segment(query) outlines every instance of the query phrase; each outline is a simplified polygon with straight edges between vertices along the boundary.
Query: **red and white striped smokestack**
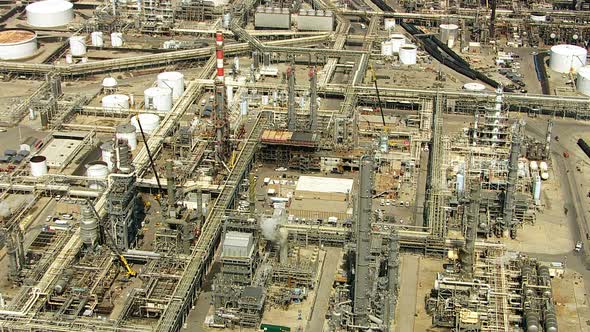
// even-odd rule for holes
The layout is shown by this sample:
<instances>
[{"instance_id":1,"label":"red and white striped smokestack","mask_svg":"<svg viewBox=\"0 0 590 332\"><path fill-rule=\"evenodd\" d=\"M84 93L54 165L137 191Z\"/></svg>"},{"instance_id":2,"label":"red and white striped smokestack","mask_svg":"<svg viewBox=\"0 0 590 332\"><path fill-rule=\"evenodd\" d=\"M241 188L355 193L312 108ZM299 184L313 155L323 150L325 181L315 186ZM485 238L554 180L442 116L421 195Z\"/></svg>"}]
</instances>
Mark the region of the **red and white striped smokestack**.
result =
<instances>
[{"instance_id":1,"label":"red and white striped smokestack","mask_svg":"<svg viewBox=\"0 0 590 332\"><path fill-rule=\"evenodd\" d=\"M217 32L216 35L216 50L217 66L216 64L217 70L217 80L221 82L224 82L224 65L223 60L224 62L223 40L223 36L222 32Z\"/></svg>"}]
</instances>

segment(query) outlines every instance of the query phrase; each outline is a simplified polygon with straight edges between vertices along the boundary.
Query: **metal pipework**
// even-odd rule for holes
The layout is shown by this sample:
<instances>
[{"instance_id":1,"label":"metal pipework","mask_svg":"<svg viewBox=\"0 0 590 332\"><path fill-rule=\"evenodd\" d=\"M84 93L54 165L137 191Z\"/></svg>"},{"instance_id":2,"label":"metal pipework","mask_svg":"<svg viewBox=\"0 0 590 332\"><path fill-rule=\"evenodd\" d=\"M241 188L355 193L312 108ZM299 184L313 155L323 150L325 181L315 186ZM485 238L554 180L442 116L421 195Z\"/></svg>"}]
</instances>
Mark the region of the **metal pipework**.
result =
<instances>
[{"instance_id":1,"label":"metal pipework","mask_svg":"<svg viewBox=\"0 0 590 332\"><path fill-rule=\"evenodd\" d=\"M293 131L297 130L297 122L295 106L295 76L294 69L293 65L288 67L286 74L288 81L288 117L287 124L288 130Z\"/></svg>"},{"instance_id":2,"label":"metal pipework","mask_svg":"<svg viewBox=\"0 0 590 332\"><path fill-rule=\"evenodd\" d=\"M318 116L317 111L318 111L317 102L317 72L315 67L312 67L309 72L310 82L310 122L309 129L313 132L317 130L317 120Z\"/></svg>"}]
</instances>

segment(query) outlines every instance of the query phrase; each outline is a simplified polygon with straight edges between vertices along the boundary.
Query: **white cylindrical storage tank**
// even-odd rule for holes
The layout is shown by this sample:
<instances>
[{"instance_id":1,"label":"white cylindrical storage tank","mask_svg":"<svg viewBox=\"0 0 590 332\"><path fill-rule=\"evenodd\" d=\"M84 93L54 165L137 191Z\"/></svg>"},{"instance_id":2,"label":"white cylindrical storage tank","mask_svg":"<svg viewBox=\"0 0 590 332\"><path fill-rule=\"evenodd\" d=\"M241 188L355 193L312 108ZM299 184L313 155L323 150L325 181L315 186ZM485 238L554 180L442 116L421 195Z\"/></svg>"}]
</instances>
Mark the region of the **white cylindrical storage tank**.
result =
<instances>
[{"instance_id":1,"label":"white cylindrical storage tank","mask_svg":"<svg viewBox=\"0 0 590 332\"><path fill-rule=\"evenodd\" d=\"M111 46L114 47L122 47L123 45L123 34L119 32L115 32L111 33Z\"/></svg>"},{"instance_id":2,"label":"white cylindrical storage tank","mask_svg":"<svg viewBox=\"0 0 590 332\"><path fill-rule=\"evenodd\" d=\"M48 172L47 160L45 156L37 155L38 156L33 156L30 160L31 175L35 177L39 177L47 174Z\"/></svg>"},{"instance_id":3,"label":"white cylindrical storage tank","mask_svg":"<svg viewBox=\"0 0 590 332\"><path fill-rule=\"evenodd\" d=\"M573 45L561 44L563 45L556 45L551 47L549 66L552 70L560 73L564 73L575 72L580 68L586 65L587 50L581 47Z\"/></svg>"},{"instance_id":4,"label":"white cylindrical storage tank","mask_svg":"<svg viewBox=\"0 0 590 332\"><path fill-rule=\"evenodd\" d=\"M394 29L396 25L396 22L394 18L385 18L384 21L384 29L387 31Z\"/></svg>"},{"instance_id":5,"label":"white cylindrical storage tank","mask_svg":"<svg viewBox=\"0 0 590 332\"><path fill-rule=\"evenodd\" d=\"M535 175L534 177L533 190L533 198L535 202L539 201L540 200L541 192L541 178L539 175Z\"/></svg>"},{"instance_id":6,"label":"white cylindrical storage tank","mask_svg":"<svg viewBox=\"0 0 590 332\"><path fill-rule=\"evenodd\" d=\"M38 51L37 36L35 31L22 29L7 29L0 31L0 60L10 60L26 58L33 56Z\"/></svg>"},{"instance_id":7,"label":"white cylindrical storage tank","mask_svg":"<svg viewBox=\"0 0 590 332\"><path fill-rule=\"evenodd\" d=\"M153 109L166 112L171 110L172 106L172 90L168 88L162 87L152 87L144 90L144 105L146 109Z\"/></svg>"},{"instance_id":8,"label":"white cylindrical storage tank","mask_svg":"<svg viewBox=\"0 0 590 332\"><path fill-rule=\"evenodd\" d=\"M269 103L269 96L267 95L262 95L261 98L261 104L264 105L268 105Z\"/></svg>"},{"instance_id":9,"label":"white cylindrical storage tank","mask_svg":"<svg viewBox=\"0 0 590 332\"><path fill-rule=\"evenodd\" d=\"M457 173L456 178L456 188L457 194L462 194L464 191L464 175L461 173Z\"/></svg>"},{"instance_id":10,"label":"white cylindrical storage tank","mask_svg":"<svg viewBox=\"0 0 590 332\"><path fill-rule=\"evenodd\" d=\"M103 108L112 109L129 109L129 98L127 95L119 94L114 94L112 95L108 95L103 97L101 101L102 105Z\"/></svg>"},{"instance_id":11,"label":"white cylindrical storage tank","mask_svg":"<svg viewBox=\"0 0 590 332\"><path fill-rule=\"evenodd\" d=\"M578 92L583 94L587 96L590 96L590 66L585 66L583 67L578 69L576 83L576 87Z\"/></svg>"},{"instance_id":12,"label":"white cylindrical storage tank","mask_svg":"<svg viewBox=\"0 0 590 332\"><path fill-rule=\"evenodd\" d=\"M125 141L128 145L131 151L135 150L137 146L136 128L133 126L129 124L125 124L117 126L115 136L117 140Z\"/></svg>"},{"instance_id":13,"label":"white cylindrical storage tank","mask_svg":"<svg viewBox=\"0 0 590 332\"><path fill-rule=\"evenodd\" d=\"M97 31L95 31L91 33L91 43L93 47L103 47L104 45L104 41L103 32Z\"/></svg>"},{"instance_id":14,"label":"white cylindrical storage tank","mask_svg":"<svg viewBox=\"0 0 590 332\"><path fill-rule=\"evenodd\" d=\"M223 28L225 29L229 29L230 24L231 20L231 14L229 13L225 13L223 16Z\"/></svg>"},{"instance_id":15,"label":"white cylindrical storage tank","mask_svg":"<svg viewBox=\"0 0 590 332\"><path fill-rule=\"evenodd\" d=\"M480 92L485 90L485 85L484 85L480 83L473 82L471 83L467 83L463 85L463 89L467 91L474 92Z\"/></svg>"},{"instance_id":16,"label":"white cylindrical storage tank","mask_svg":"<svg viewBox=\"0 0 590 332\"><path fill-rule=\"evenodd\" d=\"M114 161L114 145L113 141L108 141L100 145L101 151L101 160L107 164L107 167L109 171L113 171Z\"/></svg>"},{"instance_id":17,"label":"white cylindrical storage tank","mask_svg":"<svg viewBox=\"0 0 590 332\"><path fill-rule=\"evenodd\" d=\"M243 99L240 103L240 114L244 116L248 114L248 103L247 99Z\"/></svg>"},{"instance_id":18,"label":"white cylindrical storage tank","mask_svg":"<svg viewBox=\"0 0 590 332\"><path fill-rule=\"evenodd\" d=\"M382 42L381 43L381 55L387 56L391 56L393 55L393 51L392 44L390 41L384 41Z\"/></svg>"},{"instance_id":19,"label":"white cylindrical storage tank","mask_svg":"<svg viewBox=\"0 0 590 332\"><path fill-rule=\"evenodd\" d=\"M184 90L184 75L179 72L162 72L157 77L157 83L158 87L166 87L172 89L172 98L178 98L183 94Z\"/></svg>"},{"instance_id":20,"label":"white cylindrical storage tank","mask_svg":"<svg viewBox=\"0 0 590 332\"><path fill-rule=\"evenodd\" d=\"M93 180L89 180L89 188L97 190L104 189L106 186L106 180L109 173L108 166L106 162L102 161L94 161L86 165L86 170L87 176Z\"/></svg>"},{"instance_id":21,"label":"white cylindrical storage tank","mask_svg":"<svg viewBox=\"0 0 590 332\"><path fill-rule=\"evenodd\" d=\"M152 133L159 127L160 119L158 115L154 114L147 113L139 114L139 121L144 132L144 134L148 135ZM131 117L131 124L135 129L136 133L140 133L140 127L136 116Z\"/></svg>"},{"instance_id":22,"label":"white cylindrical storage tank","mask_svg":"<svg viewBox=\"0 0 590 332\"><path fill-rule=\"evenodd\" d=\"M39 27L54 27L66 25L72 21L74 17L73 4L64 0L46 0L29 4L26 8L27 18L27 23L32 26Z\"/></svg>"},{"instance_id":23,"label":"white cylindrical storage tank","mask_svg":"<svg viewBox=\"0 0 590 332\"><path fill-rule=\"evenodd\" d=\"M439 26L440 34L440 39L444 44L448 44L449 40L453 40L452 41L456 40L457 35L459 26L455 24L442 24Z\"/></svg>"},{"instance_id":24,"label":"white cylindrical storage tank","mask_svg":"<svg viewBox=\"0 0 590 332\"><path fill-rule=\"evenodd\" d=\"M417 58L417 48L415 45L411 44L407 44L400 47L399 54L400 62L405 65L411 65L416 64Z\"/></svg>"},{"instance_id":25,"label":"white cylindrical storage tank","mask_svg":"<svg viewBox=\"0 0 590 332\"><path fill-rule=\"evenodd\" d=\"M86 246L91 247L97 242L98 238L98 221L90 207L85 204L80 207L81 214L80 219L80 237L82 241Z\"/></svg>"},{"instance_id":26,"label":"white cylindrical storage tank","mask_svg":"<svg viewBox=\"0 0 590 332\"><path fill-rule=\"evenodd\" d=\"M82 56L86 54L86 41L84 36L71 36L69 39L70 51L73 56Z\"/></svg>"},{"instance_id":27,"label":"white cylindrical storage tank","mask_svg":"<svg viewBox=\"0 0 590 332\"><path fill-rule=\"evenodd\" d=\"M400 50L401 46L405 45L406 40L403 34L393 34L391 37L390 41L392 46L392 49L393 53L399 53L399 48Z\"/></svg>"},{"instance_id":28,"label":"white cylindrical storage tank","mask_svg":"<svg viewBox=\"0 0 590 332\"><path fill-rule=\"evenodd\" d=\"M65 59L66 63L68 64L72 64L73 62L73 58L71 53L67 53Z\"/></svg>"},{"instance_id":29,"label":"white cylindrical storage tank","mask_svg":"<svg viewBox=\"0 0 590 332\"><path fill-rule=\"evenodd\" d=\"M117 89L118 83L116 79L110 76L106 77L105 77L102 82L102 86L103 90L108 91L113 91Z\"/></svg>"},{"instance_id":30,"label":"white cylindrical storage tank","mask_svg":"<svg viewBox=\"0 0 590 332\"><path fill-rule=\"evenodd\" d=\"M532 12L530 16L531 20L537 22L542 22L546 21L546 14L541 12Z\"/></svg>"},{"instance_id":31,"label":"white cylindrical storage tank","mask_svg":"<svg viewBox=\"0 0 590 332\"><path fill-rule=\"evenodd\" d=\"M530 170L533 174L533 172L537 172L538 170L538 163L535 161L530 161L529 168L530 166Z\"/></svg>"}]
</instances>

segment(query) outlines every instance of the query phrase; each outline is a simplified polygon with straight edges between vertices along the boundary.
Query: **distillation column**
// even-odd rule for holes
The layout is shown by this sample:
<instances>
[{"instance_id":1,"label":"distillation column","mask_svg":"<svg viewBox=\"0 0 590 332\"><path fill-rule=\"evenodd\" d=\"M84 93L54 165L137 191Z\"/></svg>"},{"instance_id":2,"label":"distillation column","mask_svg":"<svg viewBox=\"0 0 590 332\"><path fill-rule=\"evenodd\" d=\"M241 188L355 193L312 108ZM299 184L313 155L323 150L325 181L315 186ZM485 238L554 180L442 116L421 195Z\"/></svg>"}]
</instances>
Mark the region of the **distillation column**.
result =
<instances>
[{"instance_id":1,"label":"distillation column","mask_svg":"<svg viewBox=\"0 0 590 332\"><path fill-rule=\"evenodd\" d=\"M216 65L217 69L217 76L215 82L215 111L214 115L215 133L215 159L218 164L226 161L229 154L229 124L227 120L227 113L225 91L226 91L224 79L224 65L223 36L222 32L216 32L216 55L217 61Z\"/></svg>"},{"instance_id":2,"label":"distillation column","mask_svg":"<svg viewBox=\"0 0 590 332\"><path fill-rule=\"evenodd\" d=\"M310 82L310 121L309 130L314 133L317 129L318 108L317 103L317 72L315 67L311 67L309 72Z\"/></svg>"},{"instance_id":3,"label":"distillation column","mask_svg":"<svg viewBox=\"0 0 590 332\"><path fill-rule=\"evenodd\" d=\"M548 120L547 128L546 137L545 154L547 159L551 158L550 157L550 145L552 136L553 120L551 119Z\"/></svg>"},{"instance_id":4,"label":"distillation column","mask_svg":"<svg viewBox=\"0 0 590 332\"><path fill-rule=\"evenodd\" d=\"M295 106L295 70L293 64L287 68L288 90L288 103L287 126L289 131L295 131L297 128L297 118Z\"/></svg>"},{"instance_id":5,"label":"distillation column","mask_svg":"<svg viewBox=\"0 0 590 332\"><path fill-rule=\"evenodd\" d=\"M430 144L427 181L426 182L426 210L424 214L424 218L423 225L428 228L433 236L440 239L445 237L447 230L444 213L444 201L443 192L444 188L443 167L443 147L442 138L443 130L442 123L443 125L442 115L445 105L445 101L443 97L436 95L433 101L433 118L431 139Z\"/></svg>"},{"instance_id":6,"label":"distillation column","mask_svg":"<svg viewBox=\"0 0 590 332\"><path fill-rule=\"evenodd\" d=\"M171 160L166 163L167 183L168 208L168 216L172 216L171 213L173 213L175 207L176 199L175 200L176 192L176 186L175 179L173 171L173 164Z\"/></svg>"},{"instance_id":7,"label":"distillation column","mask_svg":"<svg viewBox=\"0 0 590 332\"><path fill-rule=\"evenodd\" d=\"M465 237L465 246L461 250L461 270L462 274L465 279L470 279L473 277L474 267L475 247L475 243L477 235L477 229L479 220L480 200L480 183L476 181L471 184L470 200L467 212L467 217Z\"/></svg>"},{"instance_id":8,"label":"distillation column","mask_svg":"<svg viewBox=\"0 0 590 332\"><path fill-rule=\"evenodd\" d=\"M354 305L355 325L362 326L368 325L369 303L369 295L371 288L369 281L370 241L370 227L372 211L372 192L373 162L372 157L364 156L361 160L360 171L359 192L359 196L356 214L357 214L356 259L355 263L354 292Z\"/></svg>"},{"instance_id":9,"label":"distillation column","mask_svg":"<svg viewBox=\"0 0 590 332\"><path fill-rule=\"evenodd\" d=\"M510 150L509 169L507 182L504 199L502 224L500 229L497 229L498 236L501 236L508 226L510 231L510 235L512 238L516 238L517 230L516 228L517 224L514 219L513 212L514 214L514 198L517 179L518 181L518 160L520 153L520 127L518 123L516 123L513 129L511 149Z\"/></svg>"}]
</instances>

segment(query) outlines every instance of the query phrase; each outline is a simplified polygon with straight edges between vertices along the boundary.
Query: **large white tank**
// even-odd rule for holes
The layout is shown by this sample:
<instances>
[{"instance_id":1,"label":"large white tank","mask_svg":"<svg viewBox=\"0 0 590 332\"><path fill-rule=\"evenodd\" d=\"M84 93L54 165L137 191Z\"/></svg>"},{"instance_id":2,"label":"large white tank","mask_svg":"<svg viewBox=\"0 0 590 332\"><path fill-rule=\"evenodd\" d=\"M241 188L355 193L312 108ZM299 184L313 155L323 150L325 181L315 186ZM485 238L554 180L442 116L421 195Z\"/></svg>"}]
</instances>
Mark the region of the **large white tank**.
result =
<instances>
[{"instance_id":1,"label":"large white tank","mask_svg":"<svg viewBox=\"0 0 590 332\"><path fill-rule=\"evenodd\" d=\"M580 68L586 65L587 50L581 47L573 45L562 44L560 45L556 45L551 47L549 66L552 70L560 73L564 73L575 72Z\"/></svg>"},{"instance_id":2,"label":"large white tank","mask_svg":"<svg viewBox=\"0 0 590 332\"><path fill-rule=\"evenodd\" d=\"M464 175L461 173L457 173L456 178L456 190L458 194L462 194L464 191L465 182L464 181Z\"/></svg>"},{"instance_id":3,"label":"large white tank","mask_svg":"<svg viewBox=\"0 0 590 332\"><path fill-rule=\"evenodd\" d=\"M102 106L103 108L112 109L129 109L129 98L127 95L119 94L111 94L113 95L108 95L103 97L101 101L102 102Z\"/></svg>"},{"instance_id":4,"label":"large white tank","mask_svg":"<svg viewBox=\"0 0 590 332\"><path fill-rule=\"evenodd\" d=\"M458 31L458 25L454 24L442 24L439 26L440 34L440 39L442 43L449 45L447 46L452 47L457 37Z\"/></svg>"},{"instance_id":5,"label":"large white tank","mask_svg":"<svg viewBox=\"0 0 590 332\"><path fill-rule=\"evenodd\" d=\"M103 47L104 45L104 39L103 32L99 31L95 31L91 33L91 43L93 47Z\"/></svg>"},{"instance_id":6,"label":"large white tank","mask_svg":"<svg viewBox=\"0 0 590 332\"><path fill-rule=\"evenodd\" d=\"M387 31L394 29L396 25L396 22L394 18L385 18L384 21L384 29Z\"/></svg>"},{"instance_id":7,"label":"large white tank","mask_svg":"<svg viewBox=\"0 0 590 332\"><path fill-rule=\"evenodd\" d=\"M244 99L241 100L240 105L240 113L242 116L246 116L248 113L248 100L244 98Z\"/></svg>"},{"instance_id":8,"label":"large white tank","mask_svg":"<svg viewBox=\"0 0 590 332\"><path fill-rule=\"evenodd\" d=\"M114 47L122 47L123 45L123 34L119 32L115 32L111 33L111 46Z\"/></svg>"},{"instance_id":9,"label":"large white tank","mask_svg":"<svg viewBox=\"0 0 590 332\"><path fill-rule=\"evenodd\" d=\"M482 83L471 82L463 85L463 89L467 91L474 92L480 92L485 90L485 85L481 84Z\"/></svg>"},{"instance_id":10,"label":"large white tank","mask_svg":"<svg viewBox=\"0 0 590 332\"><path fill-rule=\"evenodd\" d=\"M86 41L84 36L71 36L69 39L70 51L73 56L82 56L86 54Z\"/></svg>"},{"instance_id":11,"label":"large white tank","mask_svg":"<svg viewBox=\"0 0 590 332\"><path fill-rule=\"evenodd\" d=\"M66 25L72 21L74 17L73 4L64 0L43 0L45 1L34 2L26 6L27 19L27 23L32 26L39 27L54 27Z\"/></svg>"},{"instance_id":12,"label":"large white tank","mask_svg":"<svg viewBox=\"0 0 590 332\"><path fill-rule=\"evenodd\" d=\"M578 69L576 83L576 87L578 92L583 94L587 96L590 96L590 66L585 66Z\"/></svg>"},{"instance_id":13,"label":"large white tank","mask_svg":"<svg viewBox=\"0 0 590 332\"><path fill-rule=\"evenodd\" d=\"M393 54L393 50L392 43L389 41L382 41L381 44L381 55L388 56L392 56Z\"/></svg>"},{"instance_id":14,"label":"large white tank","mask_svg":"<svg viewBox=\"0 0 590 332\"><path fill-rule=\"evenodd\" d=\"M415 45L411 44L407 44L400 47L399 54L400 62L405 65L411 65L416 64L417 58L417 48Z\"/></svg>"},{"instance_id":15,"label":"large white tank","mask_svg":"<svg viewBox=\"0 0 590 332\"><path fill-rule=\"evenodd\" d=\"M47 160L45 156L37 155L38 156L33 156L30 160L31 175L35 177L39 177L47 174L48 172Z\"/></svg>"},{"instance_id":16,"label":"large white tank","mask_svg":"<svg viewBox=\"0 0 590 332\"><path fill-rule=\"evenodd\" d=\"M392 46L392 49L393 53L399 53L399 48L400 50L401 46L405 45L406 39L404 35L402 34L393 34L391 37L390 41Z\"/></svg>"},{"instance_id":17,"label":"large white tank","mask_svg":"<svg viewBox=\"0 0 590 332\"><path fill-rule=\"evenodd\" d=\"M152 87L144 90L144 105L146 109L154 109L160 111L170 111L172 107L172 90L168 88L162 87Z\"/></svg>"},{"instance_id":18,"label":"large white tank","mask_svg":"<svg viewBox=\"0 0 590 332\"><path fill-rule=\"evenodd\" d=\"M535 161L530 161L530 164L529 165L531 173L534 173L538 171L538 163Z\"/></svg>"},{"instance_id":19,"label":"large white tank","mask_svg":"<svg viewBox=\"0 0 590 332\"><path fill-rule=\"evenodd\" d=\"M92 178L92 180L89 180L89 188L91 189L100 190L106 188L106 180L109 173L108 166L106 162L102 161L95 161L87 164L86 167L87 177Z\"/></svg>"},{"instance_id":20,"label":"large white tank","mask_svg":"<svg viewBox=\"0 0 590 332\"><path fill-rule=\"evenodd\" d=\"M148 135L152 133L159 127L160 119L158 115L154 114L147 113L139 114L139 121L144 132L144 134ZM140 131L140 127L136 116L131 117L131 124L135 129L138 134Z\"/></svg>"},{"instance_id":21,"label":"large white tank","mask_svg":"<svg viewBox=\"0 0 590 332\"><path fill-rule=\"evenodd\" d=\"M136 131L135 127L129 124L125 124L117 126L115 136L117 140L121 140L127 142L128 145L131 151L135 150L137 146L137 142Z\"/></svg>"},{"instance_id":22,"label":"large white tank","mask_svg":"<svg viewBox=\"0 0 590 332\"><path fill-rule=\"evenodd\" d=\"M531 20L537 22L543 22L547 20L546 14L541 12L532 12L530 16Z\"/></svg>"},{"instance_id":23,"label":"large white tank","mask_svg":"<svg viewBox=\"0 0 590 332\"><path fill-rule=\"evenodd\" d=\"M102 82L102 86L103 90L108 91L112 91L117 89L118 83L116 79L110 76L108 76L104 78Z\"/></svg>"},{"instance_id":24,"label":"large white tank","mask_svg":"<svg viewBox=\"0 0 590 332\"><path fill-rule=\"evenodd\" d=\"M114 161L114 145L113 141L108 141L100 145L101 151L101 160L107 164L107 167L109 171L113 171Z\"/></svg>"},{"instance_id":25,"label":"large white tank","mask_svg":"<svg viewBox=\"0 0 590 332\"><path fill-rule=\"evenodd\" d=\"M0 60L11 60L25 58L33 56L38 51L37 35L34 31L22 29L8 29L0 31Z\"/></svg>"},{"instance_id":26,"label":"large white tank","mask_svg":"<svg viewBox=\"0 0 590 332\"><path fill-rule=\"evenodd\" d=\"M535 175L534 177L533 188L533 198L535 202L538 202L540 200L541 192L541 178L539 175Z\"/></svg>"},{"instance_id":27,"label":"large white tank","mask_svg":"<svg viewBox=\"0 0 590 332\"><path fill-rule=\"evenodd\" d=\"M172 97L176 99L182 95L184 91L184 75L179 72L164 72L157 75L157 83L158 87L166 87L172 89Z\"/></svg>"}]
</instances>

